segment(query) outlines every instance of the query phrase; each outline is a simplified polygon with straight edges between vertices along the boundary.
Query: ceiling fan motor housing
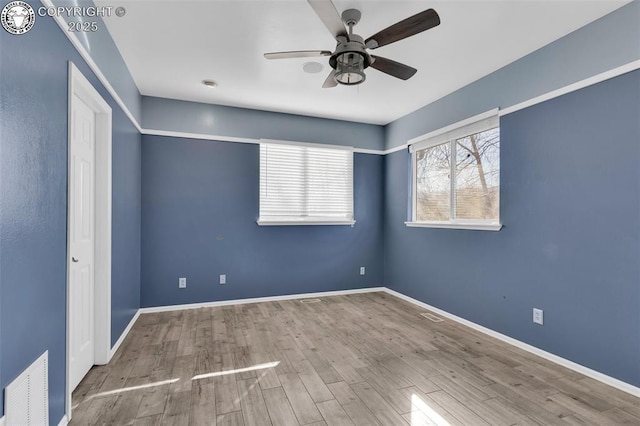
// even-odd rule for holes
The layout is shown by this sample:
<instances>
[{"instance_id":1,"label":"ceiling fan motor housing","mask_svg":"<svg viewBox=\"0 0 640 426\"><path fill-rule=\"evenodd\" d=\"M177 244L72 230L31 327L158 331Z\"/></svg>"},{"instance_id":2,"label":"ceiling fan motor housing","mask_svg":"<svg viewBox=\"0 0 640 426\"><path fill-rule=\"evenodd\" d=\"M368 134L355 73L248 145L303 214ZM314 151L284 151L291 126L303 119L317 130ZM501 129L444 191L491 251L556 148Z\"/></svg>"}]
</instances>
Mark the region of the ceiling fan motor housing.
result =
<instances>
[{"instance_id":1,"label":"ceiling fan motor housing","mask_svg":"<svg viewBox=\"0 0 640 426\"><path fill-rule=\"evenodd\" d=\"M356 85L365 81L366 77L364 70L371 65L371 57L366 51L361 37L351 34L349 41L340 41L335 51L331 56L329 60L330 66L335 70L334 79L337 83L345 85Z\"/></svg>"},{"instance_id":2,"label":"ceiling fan motor housing","mask_svg":"<svg viewBox=\"0 0 640 426\"><path fill-rule=\"evenodd\" d=\"M330 66L335 70L337 66L338 58L345 54L352 53L359 55L363 58L363 69L365 69L371 65L371 56L368 54L364 45L362 37L352 33L349 40L338 44L335 51L334 51L329 60Z\"/></svg>"}]
</instances>

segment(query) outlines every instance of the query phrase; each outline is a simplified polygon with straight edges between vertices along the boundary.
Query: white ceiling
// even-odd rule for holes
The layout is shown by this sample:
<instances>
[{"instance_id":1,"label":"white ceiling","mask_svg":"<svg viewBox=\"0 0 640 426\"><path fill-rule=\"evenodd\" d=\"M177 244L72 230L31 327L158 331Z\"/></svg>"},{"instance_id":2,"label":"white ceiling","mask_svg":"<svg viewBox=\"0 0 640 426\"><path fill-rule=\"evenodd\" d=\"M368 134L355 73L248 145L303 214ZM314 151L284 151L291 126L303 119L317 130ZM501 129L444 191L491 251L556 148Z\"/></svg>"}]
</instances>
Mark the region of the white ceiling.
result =
<instances>
[{"instance_id":1,"label":"white ceiling","mask_svg":"<svg viewBox=\"0 0 640 426\"><path fill-rule=\"evenodd\" d=\"M377 124L385 124L436 100L591 22L628 2L609 0L587 1L573 0L485 1L421 1L335 0L336 9L359 8L364 16L353 32L367 37L396 22L428 8L434 8L441 16L441 25L418 35L375 50L375 54L405 63L418 69L418 73L409 81L401 81L372 69L366 70L367 80L359 86L322 89L322 84L329 72L328 58L265 60L262 53L276 51L324 49L333 50L336 42L305 0L219 1L181 1L149 0L122 2L128 11L124 17L105 18L106 24L140 91L144 95L356 121ZM308 61L321 62L324 70L318 74L306 74L301 67ZM219 86L212 90L200 84L203 79L214 79ZM97 5L112 6L111 0L96 0Z\"/></svg>"}]
</instances>

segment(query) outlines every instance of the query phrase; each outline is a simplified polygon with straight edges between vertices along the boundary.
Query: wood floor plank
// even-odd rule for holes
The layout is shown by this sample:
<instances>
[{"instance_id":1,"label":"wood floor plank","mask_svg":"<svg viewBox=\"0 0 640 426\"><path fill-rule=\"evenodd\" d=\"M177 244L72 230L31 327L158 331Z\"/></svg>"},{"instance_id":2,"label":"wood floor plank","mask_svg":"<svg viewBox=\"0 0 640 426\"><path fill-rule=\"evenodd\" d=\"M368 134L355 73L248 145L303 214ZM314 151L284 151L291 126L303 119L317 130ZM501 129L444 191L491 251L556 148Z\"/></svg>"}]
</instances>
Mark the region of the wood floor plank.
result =
<instances>
[{"instance_id":1,"label":"wood floor plank","mask_svg":"<svg viewBox=\"0 0 640 426\"><path fill-rule=\"evenodd\" d=\"M299 426L299 424L292 408L282 387L272 388L262 391L265 402L270 418L274 426Z\"/></svg>"},{"instance_id":2,"label":"wood floor plank","mask_svg":"<svg viewBox=\"0 0 640 426\"><path fill-rule=\"evenodd\" d=\"M169 416L178 415L186 413L188 414L190 410L191 406L191 391L181 391L179 392L170 392L169 394L164 413Z\"/></svg>"},{"instance_id":3,"label":"wood floor plank","mask_svg":"<svg viewBox=\"0 0 640 426\"><path fill-rule=\"evenodd\" d=\"M612 423L610 424L625 425L640 425L640 418L633 415L619 408L614 408L600 413Z\"/></svg>"},{"instance_id":4,"label":"wood floor plank","mask_svg":"<svg viewBox=\"0 0 640 426\"><path fill-rule=\"evenodd\" d=\"M192 386L191 393L191 406L204 405L211 405L215 406L215 395L214 382L213 378L204 378L199 380L195 380Z\"/></svg>"},{"instance_id":5,"label":"wood floor plank","mask_svg":"<svg viewBox=\"0 0 640 426\"><path fill-rule=\"evenodd\" d=\"M379 425L380 423L369 409L352 390L346 382L338 382L327 385L330 390L355 425L359 426L374 425Z\"/></svg>"},{"instance_id":6,"label":"wood floor plank","mask_svg":"<svg viewBox=\"0 0 640 426\"><path fill-rule=\"evenodd\" d=\"M189 423L190 426L216 426L216 412L214 404L200 404L196 405L192 405L190 410Z\"/></svg>"},{"instance_id":7,"label":"wood floor plank","mask_svg":"<svg viewBox=\"0 0 640 426\"><path fill-rule=\"evenodd\" d=\"M433 376L429 379L440 388L460 401L467 403L473 401L482 402L493 397L490 395L481 388L476 387L456 377L447 376L441 375L443 376Z\"/></svg>"},{"instance_id":8,"label":"wood floor plank","mask_svg":"<svg viewBox=\"0 0 640 426\"><path fill-rule=\"evenodd\" d=\"M140 418L164 413L169 391L169 386L167 385L147 389L143 392L142 399L135 417Z\"/></svg>"},{"instance_id":9,"label":"wood floor plank","mask_svg":"<svg viewBox=\"0 0 640 426\"><path fill-rule=\"evenodd\" d=\"M157 426L161 425L162 421L162 416L160 413L159 415L147 416L148 417L138 418L133 420L132 426Z\"/></svg>"},{"instance_id":10,"label":"wood floor plank","mask_svg":"<svg viewBox=\"0 0 640 426\"><path fill-rule=\"evenodd\" d=\"M85 401L72 412L72 419L70 424L74 426L94 425L99 424L102 418L107 416L110 414L113 407L117 403L118 395L114 396L97 398Z\"/></svg>"},{"instance_id":11,"label":"wood floor plank","mask_svg":"<svg viewBox=\"0 0 640 426\"><path fill-rule=\"evenodd\" d=\"M312 365L307 359L296 364L295 367L298 372L298 375L312 398L317 403L334 399L334 397L320 376Z\"/></svg>"},{"instance_id":12,"label":"wood floor plank","mask_svg":"<svg viewBox=\"0 0 640 426\"><path fill-rule=\"evenodd\" d=\"M640 424L640 399L450 320L434 323L419 316L425 310L382 292L322 297L318 303L305 304L292 300L142 314L108 365L93 367L74 392L72 426L103 424L183 425L240 424L353 424L357 425L402 424L484 424L499 425Z\"/></svg>"},{"instance_id":13,"label":"wood floor plank","mask_svg":"<svg viewBox=\"0 0 640 426\"><path fill-rule=\"evenodd\" d=\"M324 418L327 425L330 426L334 425L337 426L343 426L354 425L354 424L339 403L335 399L318 403L317 406L318 409L321 413Z\"/></svg>"},{"instance_id":14,"label":"wood floor plank","mask_svg":"<svg viewBox=\"0 0 640 426\"><path fill-rule=\"evenodd\" d=\"M262 370L259 376L259 381L261 389L268 389L278 387L282 386L281 385L276 372L276 368L268 368L263 370ZM279 364L279 361L274 359L266 354L262 352L255 352L251 354L251 360L253 365L258 365L276 362Z\"/></svg>"},{"instance_id":15,"label":"wood floor plank","mask_svg":"<svg viewBox=\"0 0 640 426\"><path fill-rule=\"evenodd\" d=\"M384 368L392 373L404 378L410 383L416 386L421 390L426 393L440 390L439 386L424 376L423 375L401 359L397 357L382 359L381 364Z\"/></svg>"},{"instance_id":16,"label":"wood floor plank","mask_svg":"<svg viewBox=\"0 0 640 426\"><path fill-rule=\"evenodd\" d=\"M441 426L445 423L439 423L434 421L430 418L424 413L418 410L408 413L403 415L403 417L407 423L408 423L412 426Z\"/></svg>"},{"instance_id":17,"label":"wood floor plank","mask_svg":"<svg viewBox=\"0 0 640 426\"><path fill-rule=\"evenodd\" d=\"M139 392L126 395L120 395L118 399L108 415L102 418L101 420L108 424L123 425L131 424L136 417L142 398L142 394Z\"/></svg>"},{"instance_id":18,"label":"wood floor plank","mask_svg":"<svg viewBox=\"0 0 640 426\"><path fill-rule=\"evenodd\" d=\"M477 408L477 405L471 405L470 408L490 424L501 425L499 424L512 425L516 424L524 426L531 426L539 424L512 405L499 396L488 400L482 401L479 405L487 408Z\"/></svg>"},{"instance_id":19,"label":"wood floor plank","mask_svg":"<svg viewBox=\"0 0 640 426\"><path fill-rule=\"evenodd\" d=\"M244 422L242 412L238 411L234 412L226 413L217 417L217 421L216 426L244 426Z\"/></svg>"},{"instance_id":20,"label":"wood floor plank","mask_svg":"<svg viewBox=\"0 0 640 426\"><path fill-rule=\"evenodd\" d=\"M431 394L426 394L415 387L411 397L412 408L411 412L412 416L403 415L405 419L414 417L424 422L433 422L439 425L462 426L468 426L429 396Z\"/></svg>"},{"instance_id":21,"label":"wood floor plank","mask_svg":"<svg viewBox=\"0 0 640 426\"><path fill-rule=\"evenodd\" d=\"M242 380L238 380L237 383L245 426L272 426L257 377L252 379Z\"/></svg>"},{"instance_id":22,"label":"wood floor plank","mask_svg":"<svg viewBox=\"0 0 640 426\"><path fill-rule=\"evenodd\" d=\"M172 415L169 415L165 413L162 418L161 423L162 426L189 426L189 412Z\"/></svg>"},{"instance_id":23,"label":"wood floor plank","mask_svg":"<svg viewBox=\"0 0 640 426\"><path fill-rule=\"evenodd\" d=\"M307 359L311 364L317 373L321 378L325 384L335 383L344 380L340 375L327 360L323 357L321 353L316 350L308 350L303 353Z\"/></svg>"},{"instance_id":24,"label":"wood floor plank","mask_svg":"<svg viewBox=\"0 0 640 426\"><path fill-rule=\"evenodd\" d=\"M407 424L403 417L397 412L393 408L372 386L365 382L356 384L350 386L354 393L358 396L374 415L381 424L394 426L395 425L403 425Z\"/></svg>"},{"instance_id":25,"label":"wood floor plank","mask_svg":"<svg viewBox=\"0 0 640 426\"><path fill-rule=\"evenodd\" d=\"M444 391L436 391L428 394L429 397L435 401L446 410L458 419L464 424L471 424L481 426L489 426L489 423L485 422L482 418Z\"/></svg>"},{"instance_id":26,"label":"wood floor plank","mask_svg":"<svg viewBox=\"0 0 640 426\"><path fill-rule=\"evenodd\" d=\"M217 376L214 381L214 389L216 404L216 413L220 415L241 410L236 380L228 381L219 379Z\"/></svg>"},{"instance_id":27,"label":"wood floor plank","mask_svg":"<svg viewBox=\"0 0 640 426\"><path fill-rule=\"evenodd\" d=\"M297 374L288 374L279 376L280 381L293 410L298 420L301 424L305 424L324 420L323 418L301 380Z\"/></svg>"}]
</instances>

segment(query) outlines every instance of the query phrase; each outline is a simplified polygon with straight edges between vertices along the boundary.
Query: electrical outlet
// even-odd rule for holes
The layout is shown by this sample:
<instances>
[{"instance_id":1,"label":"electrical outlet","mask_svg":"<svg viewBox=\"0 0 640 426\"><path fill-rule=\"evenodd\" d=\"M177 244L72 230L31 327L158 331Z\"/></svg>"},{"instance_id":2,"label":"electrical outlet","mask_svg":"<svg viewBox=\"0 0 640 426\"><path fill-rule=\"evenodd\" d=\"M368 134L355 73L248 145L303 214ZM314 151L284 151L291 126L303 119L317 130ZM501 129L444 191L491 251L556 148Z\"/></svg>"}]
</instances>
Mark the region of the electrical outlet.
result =
<instances>
[{"instance_id":1,"label":"electrical outlet","mask_svg":"<svg viewBox=\"0 0 640 426\"><path fill-rule=\"evenodd\" d=\"M365 275L365 268L366 267L362 266L360 268L360 275Z\"/></svg>"},{"instance_id":2,"label":"electrical outlet","mask_svg":"<svg viewBox=\"0 0 640 426\"><path fill-rule=\"evenodd\" d=\"M185 278L179 278L179 288L186 288L187 284L187 279Z\"/></svg>"},{"instance_id":3,"label":"electrical outlet","mask_svg":"<svg viewBox=\"0 0 640 426\"><path fill-rule=\"evenodd\" d=\"M220 277L219 282L221 285L226 284L226 274L221 274Z\"/></svg>"},{"instance_id":4,"label":"electrical outlet","mask_svg":"<svg viewBox=\"0 0 640 426\"><path fill-rule=\"evenodd\" d=\"M540 325L543 325L544 320L543 313L543 309L533 308L533 322Z\"/></svg>"}]
</instances>

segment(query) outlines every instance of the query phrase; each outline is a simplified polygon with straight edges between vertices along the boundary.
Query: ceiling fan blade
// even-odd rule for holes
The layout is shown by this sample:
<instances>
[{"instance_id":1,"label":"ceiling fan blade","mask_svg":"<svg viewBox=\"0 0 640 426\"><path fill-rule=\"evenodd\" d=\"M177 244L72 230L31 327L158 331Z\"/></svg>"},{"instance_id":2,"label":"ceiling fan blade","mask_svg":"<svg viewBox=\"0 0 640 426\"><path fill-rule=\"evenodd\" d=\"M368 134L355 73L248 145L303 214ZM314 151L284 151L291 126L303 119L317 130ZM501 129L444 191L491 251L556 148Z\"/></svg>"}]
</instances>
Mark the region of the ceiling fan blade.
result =
<instances>
[{"instance_id":1,"label":"ceiling fan blade","mask_svg":"<svg viewBox=\"0 0 640 426\"><path fill-rule=\"evenodd\" d=\"M348 34L344 24L335 6L331 0L307 0L310 5L325 25L334 38L341 36L348 37Z\"/></svg>"},{"instance_id":2,"label":"ceiling fan blade","mask_svg":"<svg viewBox=\"0 0 640 426\"><path fill-rule=\"evenodd\" d=\"M325 88L330 88L335 87L337 86L337 82L336 82L334 77L335 75L335 70L332 70L326 79L322 87Z\"/></svg>"},{"instance_id":3,"label":"ceiling fan blade","mask_svg":"<svg viewBox=\"0 0 640 426\"><path fill-rule=\"evenodd\" d=\"M331 56L332 52L324 50L312 50L308 51L297 51L279 52L265 53L264 56L267 59L278 59L297 58L310 57Z\"/></svg>"},{"instance_id":4,"label":"ceiling fan blade","mask_svg":"<svg viewBox=\"0 0 640 426\"><path fill-rule=\"evenodd\" d=\"M417 69L411 67L395 61L385 58L372 55L371 56L374 60L370 66L382 72L392 76L403 80L407 80L413 76L417 71Z\"/></svg>"},{"instance_id":5,"label":"ceiling fan blade","mask_svg":"<svg viewBox=\"0 0 640 426\"><path fill-rule=\"evenodd\" d=\"M436 11L432 9L428 9L415 15L401 21L383 30L368 38L365 42L366 48L374 49L403 39L409 37L437 26L440 24L440 18Z\"/></svg>"}]
</instances>

